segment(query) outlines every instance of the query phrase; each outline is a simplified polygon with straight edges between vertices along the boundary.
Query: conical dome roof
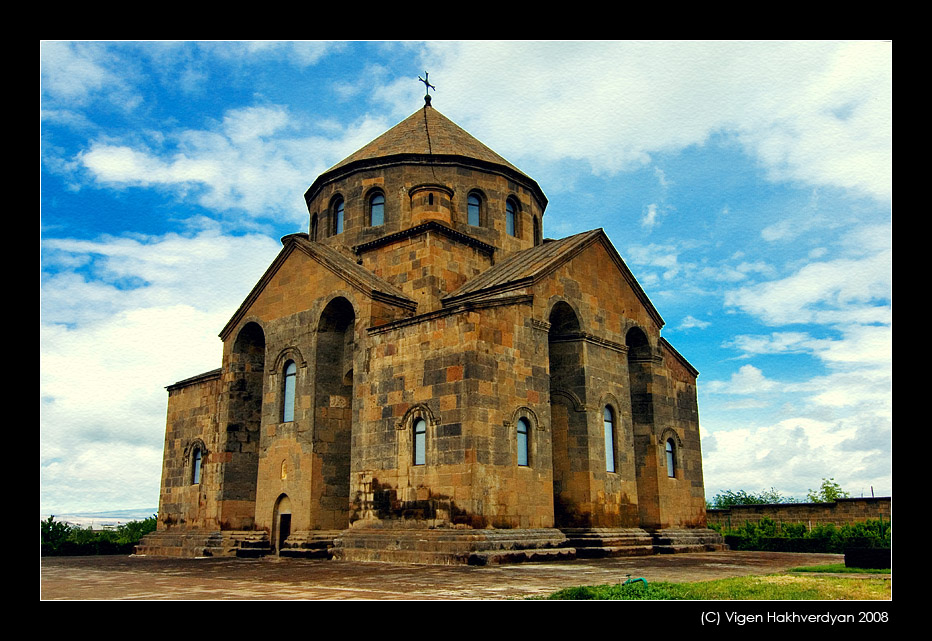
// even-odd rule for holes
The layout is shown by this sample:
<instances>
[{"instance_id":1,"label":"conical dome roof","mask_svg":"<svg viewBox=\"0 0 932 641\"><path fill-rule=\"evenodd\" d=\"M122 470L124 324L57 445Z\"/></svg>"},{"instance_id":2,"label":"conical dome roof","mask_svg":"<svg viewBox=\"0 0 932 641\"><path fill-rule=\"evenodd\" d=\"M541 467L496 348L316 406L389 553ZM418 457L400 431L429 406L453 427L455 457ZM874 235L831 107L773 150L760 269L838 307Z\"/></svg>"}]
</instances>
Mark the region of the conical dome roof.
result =
<instances>
[{"instance_id":1,"label":"conical dome roof","mask_svg":"<svg viewBox=\"0 0 932 641\"><path fill-rule=\"evenodd\" d=\"M306 199L310 197L326 182L359 169L392 162L440 162L445 163L462 162L505 173L530 187L544 204L546 199L537 182L434 108L429 103L407 118L318 176L305 195Z\"/></svg>"},{"instance_id":2,"label":"conical dome roof","mask_svg":"<svg viewBox=\"0 0 932 641\"><path fill-rule=\"evenodd\" d=\"M431 106L425 106L337 164L325 173L344 167L355 162L382 158L399 155L461 156L504 166L523 175L520 170Z\"/></svg>"}]
</instances>

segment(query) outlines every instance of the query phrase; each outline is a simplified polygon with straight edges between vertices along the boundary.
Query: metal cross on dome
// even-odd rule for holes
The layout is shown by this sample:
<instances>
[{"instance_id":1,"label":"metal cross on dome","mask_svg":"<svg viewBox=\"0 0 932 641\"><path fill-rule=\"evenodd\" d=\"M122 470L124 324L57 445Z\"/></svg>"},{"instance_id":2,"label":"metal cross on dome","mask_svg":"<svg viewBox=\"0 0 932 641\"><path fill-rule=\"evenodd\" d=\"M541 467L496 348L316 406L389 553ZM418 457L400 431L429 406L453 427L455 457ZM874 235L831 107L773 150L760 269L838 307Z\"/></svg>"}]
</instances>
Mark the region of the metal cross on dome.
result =
<instances>
[{"instance_id":1,"label":"metal cross on dome","mask_svg":"<svg viewBox=\"0 0 932 641\"><path fill-rule=\"evenodd\" d=\"M428 98L429 96L429 92L432 87L436 92L436 87L429 83L428 79L430 75L425 70L425 78L418 77L418 80L424 83L427 93Z\"/></svg>"}]
</instances>

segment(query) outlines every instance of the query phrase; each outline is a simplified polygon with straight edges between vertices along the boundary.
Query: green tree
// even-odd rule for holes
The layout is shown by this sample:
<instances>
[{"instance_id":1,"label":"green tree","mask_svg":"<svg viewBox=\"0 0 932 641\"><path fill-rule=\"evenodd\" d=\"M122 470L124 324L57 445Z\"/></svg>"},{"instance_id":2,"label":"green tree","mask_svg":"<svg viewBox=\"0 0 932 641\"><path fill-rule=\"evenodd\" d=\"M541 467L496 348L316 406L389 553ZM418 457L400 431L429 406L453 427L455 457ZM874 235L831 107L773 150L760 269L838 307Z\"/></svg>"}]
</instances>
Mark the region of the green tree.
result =
<instances>
[{"instance_id":1,"label":"green tree","mask_svg":"<svg viewBox=\"0 0 932 641\"><path fill-rule=\"evenodd\" d=\"M133 544L138 543L141 538L147 534L155 530L157 526L157 516L154 515L141 521L131 521L123 525L117 526L117 541L120 543Z\"/></svg>"},{"instance_id":2,"label":"green tree","mask_svg":"<svg viewBox=\"0 0 932 641\"><path fill-rule=\"evenodd\" d=\"M839 498L847 498L851 495L842 489L841 485L836 483L833 477L827 479L823 477L820 489L817 491L810 489L807 495L808 502L817 503L833 502Z\"/></svg>"},{"instance_id":3,"label":"green tree","mask_svg":"<svg viewBox=\"0 0 932 641\"><path fill-rule=\"evenodd\" d=\"M707 501L707 508L722 509L737 505L751 505L781 503L791 503L796 501L790 497L783 497L776 489L772 488L769 490L765 490L757 494L750 493L744 490L728 490L720 492L710 501Z\"/></svg>"},{"instance_id":4,"label":"green tree","mask_svg":"<svg viewBox=\"0 0 932 641\"><path fill-rule=\"evenodd\" d=\"M42 546L57 550L61 545L65 541L70 537L74 528L69 524L59 521L55 521L54 515L51 515L46 521L40 521L40 541Z\"/></svg>"}]
</instances>

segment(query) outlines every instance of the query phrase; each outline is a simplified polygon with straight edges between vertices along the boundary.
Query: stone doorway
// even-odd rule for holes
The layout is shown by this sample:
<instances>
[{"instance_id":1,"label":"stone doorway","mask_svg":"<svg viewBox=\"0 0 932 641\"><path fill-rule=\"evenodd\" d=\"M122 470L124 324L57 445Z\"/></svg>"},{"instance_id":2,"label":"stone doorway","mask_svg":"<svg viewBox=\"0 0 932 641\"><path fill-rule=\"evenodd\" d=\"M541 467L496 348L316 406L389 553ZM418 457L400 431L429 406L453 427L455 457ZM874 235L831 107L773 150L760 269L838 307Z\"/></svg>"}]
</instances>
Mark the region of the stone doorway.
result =
<instances>
[{"instance_id":1,"label":"stone doorway","mask_svg":"<svg viewBox=\"0 0 932 641\"><path fill-rule=\"evenodd\" d=\"M287 495L282 494L277 501L274 509L273 520L274 531L272 537L272 543L276 553L280 554L283 547L287 539L291 533L291 511L290 500Z\"/></svg>"}]
</instances>

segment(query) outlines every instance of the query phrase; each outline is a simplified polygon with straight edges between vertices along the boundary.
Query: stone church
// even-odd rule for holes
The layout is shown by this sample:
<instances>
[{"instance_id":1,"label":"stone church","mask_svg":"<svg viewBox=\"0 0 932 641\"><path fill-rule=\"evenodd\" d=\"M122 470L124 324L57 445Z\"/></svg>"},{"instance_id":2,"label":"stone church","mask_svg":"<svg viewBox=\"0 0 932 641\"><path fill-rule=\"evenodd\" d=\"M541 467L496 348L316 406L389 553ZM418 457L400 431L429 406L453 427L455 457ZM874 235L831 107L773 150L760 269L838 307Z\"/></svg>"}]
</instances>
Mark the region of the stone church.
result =
<instances>
[{"instance_id":1,"label":"stone church","mask_svg":"<svg viewBox=\"0 0 932 641\"><path fill-rule=\"evenodd\" d=\"M555 240L543 237L546 196L534 180L431 107L429 94L420 110L319 176L306 192L309 230L282 238L282 250L220 333L223 345L221 368L170 385L157 531L139 543L137 554L197 556L291 556L420 563L487 563L721 549L721 538L706 527L695 369L659 334L664 322L604 232L598 229Z\"/></svg>"}]
</instances>

